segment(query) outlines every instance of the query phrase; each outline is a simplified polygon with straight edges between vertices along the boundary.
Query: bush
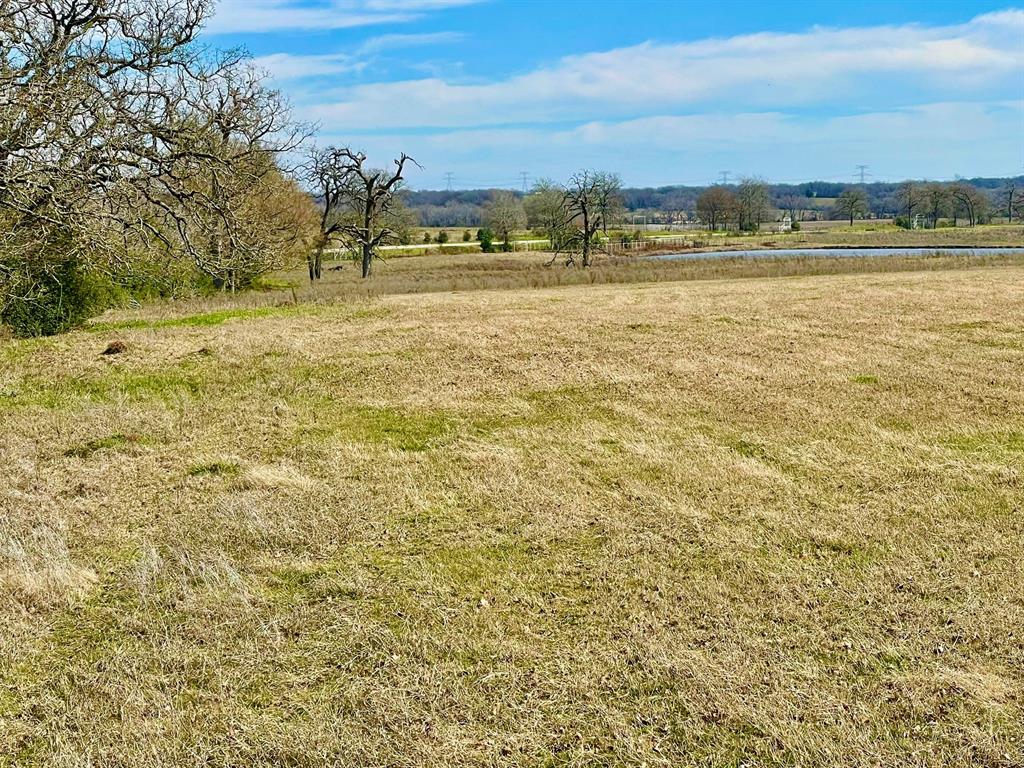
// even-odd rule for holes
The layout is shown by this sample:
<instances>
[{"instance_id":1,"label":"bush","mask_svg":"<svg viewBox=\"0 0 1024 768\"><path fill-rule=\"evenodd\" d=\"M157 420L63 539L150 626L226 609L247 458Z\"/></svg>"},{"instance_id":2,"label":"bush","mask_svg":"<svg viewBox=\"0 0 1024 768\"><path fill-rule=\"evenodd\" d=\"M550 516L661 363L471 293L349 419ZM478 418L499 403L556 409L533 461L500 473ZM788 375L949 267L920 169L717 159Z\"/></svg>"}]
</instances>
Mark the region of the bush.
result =
<instances>
[{"instance_id":1,"label":"bush","mask_svg":"<svg viewBox=\"0 0 1024 768\"><path fill-rule=\"evenodd\" d=\"M493 249L494 232L488 228L478 229L477 235L477 239L480 243L481 251L485 253L491 253Z\"/></svg>"},{"instance_id":2,"label":"bush","mask_svg":"<svg viewBox=\"0 0 1024 768\"><path fill-rule=\"evenodd\" d=\"M472 235L469 229L463 231L462 238L462 242L470 242L472 239Z\"/></svg>"},{"instance_id":3,"label":"bush","mask_svg":"<svg viewBox=\"0 0 1024 768\"><path fill-rule=\"evenodd\" d=\"M798 221L792 221L791 226L791 231L796 232L801 231L801 223Z\"/></svg>"},{"instance_id":4,"label":"bush","mask_svg":"<svg viewBox=\"0 0 1024 768\"><path fill-rule=\"evenodd\" d=\"M444 244L448 242L449 238L447 231L441 230L438 234L436 238L436 242L440 244Z\"/></svg>"},{"instance_id":5,"label":"bush","mask_svg":"<svg viewBox=\"0 0 1024 768\"><path fill-rule=\"evenodd\" d=\"M429 232L424 232L423 237L423 244L427 244L431 243L431 236Z\"/></svg>"},{"instance_id":6,"label":"bush","mask_svg":"<svg viewBox=\"0 0 1024 768\"><path fill-rule=\"evenodd\" d=\"M0 322L10 327L15 334L22 337L55 335L72 329L116 302L121 294L107 278L90 273L73 259L67 259L38 274L24 275L21 289L16 291L14 296L8 298L0 311Z\"/></svg>"}]
</instances>

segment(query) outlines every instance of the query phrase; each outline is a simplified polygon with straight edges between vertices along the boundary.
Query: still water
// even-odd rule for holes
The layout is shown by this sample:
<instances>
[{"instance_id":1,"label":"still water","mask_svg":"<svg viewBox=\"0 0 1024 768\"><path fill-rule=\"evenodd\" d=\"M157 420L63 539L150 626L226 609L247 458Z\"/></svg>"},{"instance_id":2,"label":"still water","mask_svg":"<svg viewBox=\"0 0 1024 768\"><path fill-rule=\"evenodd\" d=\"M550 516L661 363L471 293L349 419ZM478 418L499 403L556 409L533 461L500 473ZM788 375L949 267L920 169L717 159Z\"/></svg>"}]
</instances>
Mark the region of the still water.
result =
<instances>
[{"instance_id":1,"label":"still water","mask_svg":"<svg viewBox=\"0 0 1024 768\"><path fill-rule=\"evenodd\" d=\"M647 258L660 260L711 259L722 258L761 258L784 257L853 257L908 256L934 254L982 255L989 254L1024 254L1024 247L894 247L890 248L826 248L737 250L681 253L653 255Z\"/></svg>"}]
</instances>

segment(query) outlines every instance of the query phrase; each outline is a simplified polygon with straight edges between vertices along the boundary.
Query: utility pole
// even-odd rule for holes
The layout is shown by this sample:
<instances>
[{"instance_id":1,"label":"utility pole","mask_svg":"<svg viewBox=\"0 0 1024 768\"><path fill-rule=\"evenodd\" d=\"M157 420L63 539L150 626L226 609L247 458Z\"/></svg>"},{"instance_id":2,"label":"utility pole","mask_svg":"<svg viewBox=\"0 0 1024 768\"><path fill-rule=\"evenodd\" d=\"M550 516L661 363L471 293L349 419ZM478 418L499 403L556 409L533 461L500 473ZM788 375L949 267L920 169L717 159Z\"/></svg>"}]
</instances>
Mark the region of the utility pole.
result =
<instances>
[{"instance_id":1,"label":"utility pole","mask_svg":"<svg viewBox=\"0 0 1024 768\"><path fill-rule=\"evenodd\" d=\"M866 173L869 167L870 166L861 164L856 166L858 170L859 179L861 186L865 184L866 177L871 174Z\"/></svg>"},{"instance_id":2,"label":"utility pole","mask_svg":"<svg viewBox=\"0 0 1024 768\"><path fill-rule=\"evenodd\" d=\"M452 191L453 187L454 172L446 172L445 177L448 191Z\"/></svg>"},{"instance_id":3,"label":"utility pole","mask_svg":"<svg viewBox=\"0 0 1024 768\"><path fill-rule=\"evenodd\" d=\"M520 175L522 182L522 189L523 193L526 193L528 186L528 182L530 175L527 171L521 171Z\"/></svg>"},{"instance_id":4,"label":"utility pole","mask_svg":"<svg viewBox=\"0 0 1024 768\"><path fill-rule=\"evenodd\" d=\"M723 185L728 185L728 180L730 175L730 171L720 171L721 183Z\"/></svg>"}]
</instances>

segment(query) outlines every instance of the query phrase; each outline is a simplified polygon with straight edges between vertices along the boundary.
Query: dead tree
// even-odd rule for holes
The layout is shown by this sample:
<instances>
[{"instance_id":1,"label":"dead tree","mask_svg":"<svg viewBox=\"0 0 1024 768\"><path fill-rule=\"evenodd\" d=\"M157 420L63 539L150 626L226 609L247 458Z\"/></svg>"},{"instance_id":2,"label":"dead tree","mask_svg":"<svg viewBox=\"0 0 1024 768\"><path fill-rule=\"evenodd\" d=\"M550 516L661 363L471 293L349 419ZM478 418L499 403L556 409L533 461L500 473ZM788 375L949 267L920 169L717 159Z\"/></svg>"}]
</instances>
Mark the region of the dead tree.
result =
<instances>
[{"instance_id":1,"label":"dead tree","mask_svg":"<svg viewBox=\"0 0 1024 768\"><path fill-rule=\"evenodd\" d=\"M621 182L617 175L603 172L582 171L573 175L563 192L563 208L566 222L572 227L573 232L556 252L551 263L561 255L566 255L566 264L574 264L578 254L582 267L592 266L596 234L604 228L609 217L618 207Z\"/></svg>"},{"instance_id":2,"label":"dead tree","mask_svg":"<svg viewBox=\"0 0 1024 768\"><path fill-rule=\"evenodd\" d=\"M1021 195L1018 194L1018 190L1015 182L1011 181L1003 191L1002 194L1005 200L1007 223L1012 223L1014 215L1019 212L1021 205Z\"/></svg>"},{"instance_id":3,"label":"dead tree","mask_svg":"<svg viewBox=\"0 0 1024 768\"><path fill-rule=\"evenodd\" d=\"M400 193L407 163L417 163L403 152L394 162L395 171L365 168L366 154L346 148L330 147L315 154L311 173L313 178L323 178L326 185L320 189L330 191L330 198L325 197L325 205L322 218L320 254L331 237L336 236L343 240L359 255L363 278L368 278L379 246L398 239L397 217L401 214L402 204ZM314 256L315 264L311 268L311 274L319 274L319 256Z\"/></svg>"},{"instance_id":4,"label":"dead tree","mask_svg":"<svg viewBox=\"0 0 1024 768\"><path fill-rule=\"evenodd\" d=\"M342 195L346 192L347 170L350 161L344 150L329 147L324 149L315 148L311 149L304 176L311 191L321 202L322 206L320 214L319 235L316 247L307 257L308 274L311 282L321 279L323 253L334 237L341 231L344 199Z\"/></svg>"}]
</instances>

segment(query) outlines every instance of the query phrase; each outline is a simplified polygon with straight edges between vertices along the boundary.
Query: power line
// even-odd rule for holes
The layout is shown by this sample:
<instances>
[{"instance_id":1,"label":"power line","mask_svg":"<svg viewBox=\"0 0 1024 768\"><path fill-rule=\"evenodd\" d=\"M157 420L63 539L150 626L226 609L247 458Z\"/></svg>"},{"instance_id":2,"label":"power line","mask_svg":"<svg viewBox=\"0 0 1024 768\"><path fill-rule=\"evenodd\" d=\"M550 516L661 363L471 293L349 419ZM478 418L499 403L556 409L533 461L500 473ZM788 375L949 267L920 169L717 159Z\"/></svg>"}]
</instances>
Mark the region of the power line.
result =
<instances>
[{"instance_id":1,"label":"power line","mask_svg":"<svg viewBox=\"0 0 1024 768\"><path fill-rule=\"evenodd\" d=\"M522 182L522 190L525 194L528 188L528 181L530 177L529 173L525 171L521 171L520 175Z\"/></svg>"},{"instance_id":2,"label":"power line","mask_svg":"<svg viewBox=\"0 0 1024 768\"><path fill-rule=\"evenodd\" d=\"M856 166L858 172L860 183L861 185L865 184L866 177L870 175L867 171L869 167L868 165L861 164Z\"/></svg>"},{"instance_id":3,"label":"power line","mask_svg":"<svg viewBox=\"0 0 1024 768\"><path fill-rule=\"evenodd\" d=\"M731 171L720 171L721 183L723 185L728 185L728 181Z\"/></svg>"},{"instance_id":4,"label":"power line","mask_svg":"<svg viewBox=\"0 0 1024 768\"><path fill-rule=\"evenodd\" d=\"M453 187L454 173L452 172L445 172L445 178L448 191L452 191Z\"/></svg>"}]
</instances>

